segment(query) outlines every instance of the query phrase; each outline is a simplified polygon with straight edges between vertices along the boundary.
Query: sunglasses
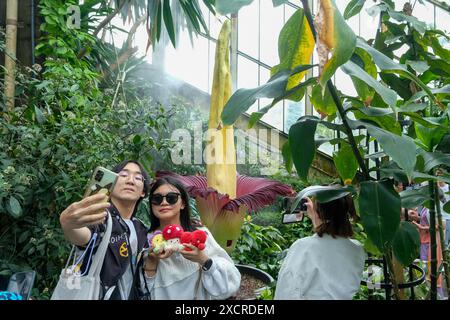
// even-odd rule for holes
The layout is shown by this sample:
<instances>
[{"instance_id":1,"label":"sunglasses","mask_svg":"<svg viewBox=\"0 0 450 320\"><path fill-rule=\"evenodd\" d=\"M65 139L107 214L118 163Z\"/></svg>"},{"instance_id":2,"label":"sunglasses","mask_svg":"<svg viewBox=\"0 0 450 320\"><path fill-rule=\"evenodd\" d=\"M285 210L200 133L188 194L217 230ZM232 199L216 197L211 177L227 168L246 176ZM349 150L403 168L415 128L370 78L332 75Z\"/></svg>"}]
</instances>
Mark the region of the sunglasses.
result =
<instances>
[{"instance_id":1,"label":"sunglasses","mask_svg":"<svg viewBox=\"0 0 450 320\"><path fill-rule=\"evenodd\" d=\"M167 203L170 205L176 204L178 201L180 194L181 193L171 192L170 192L165 195L157 194L153 194L151 197L151 203L154 205L160 205L163 201L165 197Z\"/></svg>"}]
</instances>

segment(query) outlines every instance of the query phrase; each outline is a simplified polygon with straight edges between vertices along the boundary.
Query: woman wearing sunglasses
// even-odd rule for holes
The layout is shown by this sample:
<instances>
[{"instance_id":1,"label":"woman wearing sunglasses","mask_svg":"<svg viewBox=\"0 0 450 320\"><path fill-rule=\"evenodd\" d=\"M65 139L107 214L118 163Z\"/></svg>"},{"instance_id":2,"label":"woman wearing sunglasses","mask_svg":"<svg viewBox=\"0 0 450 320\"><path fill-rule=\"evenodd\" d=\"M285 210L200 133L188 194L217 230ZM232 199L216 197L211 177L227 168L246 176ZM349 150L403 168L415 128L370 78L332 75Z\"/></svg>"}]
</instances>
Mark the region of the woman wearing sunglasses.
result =
<instances>
[{"instance_id":1,"label":"woman wearing sunglasses","mask_svg":"<svg viewBox=\"0 0 450 320\"><path fill-rule=\"evenodd\" d=\"M157 179L150 191L150 218L151 224L150 233L161 229L170 224L176 224L181 226L183 230L191 232L197 229L203 230L208 234L204 251L190 244L184 245L190 249L177 252L169 250L156 253L150 252L142 261L142 266L139 279L140 285L137 286L140 291L141 298L156 300L167 299L224 299L233 295L238 289L240 285L240 273L225 250L221 248L207 229L193 222L190 217L189 196L181 183L170 177Z\"/></svg>"}]
</instances>

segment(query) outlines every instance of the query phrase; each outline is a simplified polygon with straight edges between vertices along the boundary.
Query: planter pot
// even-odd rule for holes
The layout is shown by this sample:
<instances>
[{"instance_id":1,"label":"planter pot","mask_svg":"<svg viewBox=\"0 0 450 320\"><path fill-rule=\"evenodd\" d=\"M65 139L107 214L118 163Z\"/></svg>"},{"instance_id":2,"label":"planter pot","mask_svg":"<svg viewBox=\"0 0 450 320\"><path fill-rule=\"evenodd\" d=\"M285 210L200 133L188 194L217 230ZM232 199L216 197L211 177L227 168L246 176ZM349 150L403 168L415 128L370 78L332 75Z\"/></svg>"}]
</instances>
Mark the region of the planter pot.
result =
<instances>
[{"instance_id":1,"label":"planter pot","mask_svg":"<svg viewBox=\"0 0 450 320\"><path fill-rule=\"evenodd\" d=\"M257 268L251 266L235 264L241 274L241 286L235 296L230 299L237 300L255 300L261 291L263 291L270 284L274 281L272 276L266 272Z\"/></svg>"}]
</instances>

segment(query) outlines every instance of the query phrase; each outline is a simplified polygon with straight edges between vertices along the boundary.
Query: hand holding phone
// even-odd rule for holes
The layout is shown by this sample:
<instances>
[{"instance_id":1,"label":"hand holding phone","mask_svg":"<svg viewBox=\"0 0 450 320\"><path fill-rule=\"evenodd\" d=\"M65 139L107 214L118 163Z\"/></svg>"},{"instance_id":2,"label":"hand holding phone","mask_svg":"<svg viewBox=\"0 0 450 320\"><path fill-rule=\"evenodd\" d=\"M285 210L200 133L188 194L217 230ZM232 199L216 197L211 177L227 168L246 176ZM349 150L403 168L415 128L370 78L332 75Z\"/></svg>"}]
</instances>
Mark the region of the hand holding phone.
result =
<instances>
[{"instance_id":1,"label":"hand holding phone","mask_svg":"<svg viewBox=\"0 0 450 320\"><path fill-rule=\"evenodd\" d=\"M81 201L73 203L62 212L60 216L60 222L65 234L73 234L72 230L79 229L87 226L99 224L104 222L106 215L105 209L109 207L108 200L115 186L118 176L117 174L102 167L97 167L94 171L86 187L83 199ZM83 238L90 239L86 235L83 237L72 237L72 243L83 243L83 240L78 241L76 240Z\"/></svg>"},{"instance_id":2,"label":"hand holding phone","mask_svg":"<svg viewBox=\"0 0 450 320\"><path fill-rule=\"evenodd\" d=\"M85 193L83 198L96 194L100 193L102 194L106 194L109 198L114 188L118 178L118 174L111 171L105 168L98 166L94 171L88 184L86 188Z\"/></svg>"}]
</instances>

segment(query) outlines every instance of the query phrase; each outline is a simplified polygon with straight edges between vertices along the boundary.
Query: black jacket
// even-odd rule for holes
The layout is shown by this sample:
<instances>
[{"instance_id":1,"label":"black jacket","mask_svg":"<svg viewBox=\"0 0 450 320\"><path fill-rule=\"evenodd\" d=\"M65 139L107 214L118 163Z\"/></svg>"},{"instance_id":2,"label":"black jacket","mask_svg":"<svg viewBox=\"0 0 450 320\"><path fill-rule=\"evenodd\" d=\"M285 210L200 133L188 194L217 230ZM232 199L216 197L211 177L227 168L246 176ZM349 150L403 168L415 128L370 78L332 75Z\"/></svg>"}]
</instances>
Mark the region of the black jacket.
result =
<instances>
[{"instance_id":1,"label":"black jacket","mask_svg":"<svg viewBox=\"0 0 450 320\"><path fill-rule=\"evenodd\" d=\"M104 261L100 276L104 289L117 285L118 282L126 270L131 261L131 248L129 248L129 242L130 232L128 227L122 218L119 212L115 206L111 204L109 211L113 220L111 235L108 248L106 252ZM136 231L138 243L138 248L137 253L141 252L144 247L148 247L147 234L148 228L143 222L132 216L132 221ZM96 231L99 236L95 245L96 249L101 240L103 235L106 230L106 224L102 224L89 227L93 235ZM84 260L82 270L90 266L87 266L87 256ZM112 295L111 299L117 298L117 294ZM134 275L136 266L133 266L132 270Z\"/></svg>"}]
</instances>

